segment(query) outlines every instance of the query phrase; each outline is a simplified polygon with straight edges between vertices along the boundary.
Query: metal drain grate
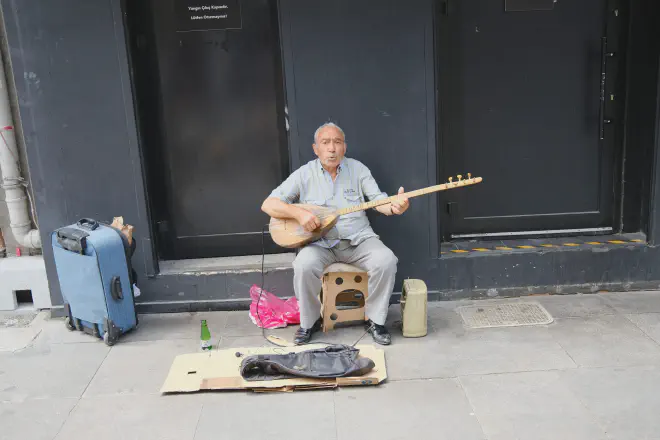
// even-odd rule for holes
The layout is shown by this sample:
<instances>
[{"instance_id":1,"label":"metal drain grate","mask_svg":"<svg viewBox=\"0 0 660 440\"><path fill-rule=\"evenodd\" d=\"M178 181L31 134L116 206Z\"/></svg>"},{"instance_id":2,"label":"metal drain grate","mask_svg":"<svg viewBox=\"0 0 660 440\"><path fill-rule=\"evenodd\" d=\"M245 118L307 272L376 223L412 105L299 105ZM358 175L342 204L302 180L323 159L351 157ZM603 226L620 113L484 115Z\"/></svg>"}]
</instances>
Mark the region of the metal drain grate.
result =
<instances>
[{"instance_id":1,"label":"metal drain grate","mask_svg":"<svg viewBox=\"0 0 660 440\"><path fill-rule=\"evenodd\" d=\"M35 313L0 313L0 328L19 328L28 327L37 315L36 311Z\"/></svg>"},{"instance_id":2,"label":"metal drain grate","mask_svg":"<svg viewBox=\"0 0 660 440\"><path fill-rule=\"evenodd\" d=\"M481 328L504 327L538 325L546 325L552 323L553 319L546 309L539 304L534 302L526 302L524 303L500 304L465 306L457 308L457 311L461 316L464 322L468 328Z\"/></svg>"}]
</instances>

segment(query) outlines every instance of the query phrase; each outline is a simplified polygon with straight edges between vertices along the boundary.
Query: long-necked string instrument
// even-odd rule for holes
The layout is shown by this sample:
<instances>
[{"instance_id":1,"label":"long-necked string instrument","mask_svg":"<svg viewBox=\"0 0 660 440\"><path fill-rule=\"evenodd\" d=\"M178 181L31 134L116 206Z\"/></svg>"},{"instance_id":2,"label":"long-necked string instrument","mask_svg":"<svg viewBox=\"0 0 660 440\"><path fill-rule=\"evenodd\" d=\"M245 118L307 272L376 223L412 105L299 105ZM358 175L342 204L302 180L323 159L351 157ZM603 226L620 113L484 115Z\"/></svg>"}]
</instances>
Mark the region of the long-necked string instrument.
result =
<instances>
[{"instance_id":1,"label":"long-necked string instrument","mask_svg":"<svg viewBox=\"0 0 660 440\"><path fill-rule=\"evenodd\" d=\"M446 183L395 195L384 199L376 200L337 210L323 206L300 204L294 205L311 212L319 218L321 225L315 230L310 232L306 230L294 219L280 219L271 217L269 225L269 231L274 242L280 246L287 248L297 248L319 239L335 226L340 216L365 210L399 201L406 198L411 198L432 193L476 184L482 182L482 177L472 177L469 172L464 180L460 174L455 182L452 178Z\"/></svg>"}]
</instances>

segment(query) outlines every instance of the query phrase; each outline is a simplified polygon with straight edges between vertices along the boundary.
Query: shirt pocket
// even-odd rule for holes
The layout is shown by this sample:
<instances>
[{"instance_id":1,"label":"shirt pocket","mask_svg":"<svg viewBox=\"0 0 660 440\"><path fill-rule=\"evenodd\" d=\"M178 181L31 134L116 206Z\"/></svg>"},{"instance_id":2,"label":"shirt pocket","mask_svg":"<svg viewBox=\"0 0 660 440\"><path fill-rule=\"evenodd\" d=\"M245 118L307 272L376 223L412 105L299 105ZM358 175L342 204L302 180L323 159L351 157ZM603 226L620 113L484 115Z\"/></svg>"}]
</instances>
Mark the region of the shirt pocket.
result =
<instances>
[{"instance_id":1,"label":"shirt pocket","mask_svg":"<svg viewBox=\"0 0 660 440\"><path fill-rule=\"evenodd\" d=\"M308 198L303 201L301 201L302 204L318 206L327 206L326 200L321 198Z\"/></svg>"},{"instance_id":2,"label":"shirt pocket","mask_svg":"<svg viewBox=\"0 0 660 440\"><path fill-rule=\"evenodd\" d=\"M344 195L343 197L348 205L352 205L353 206L358 205L362 203L362 197L358 194L347 194L349 195Z\"/></svg>"}]
</instances>

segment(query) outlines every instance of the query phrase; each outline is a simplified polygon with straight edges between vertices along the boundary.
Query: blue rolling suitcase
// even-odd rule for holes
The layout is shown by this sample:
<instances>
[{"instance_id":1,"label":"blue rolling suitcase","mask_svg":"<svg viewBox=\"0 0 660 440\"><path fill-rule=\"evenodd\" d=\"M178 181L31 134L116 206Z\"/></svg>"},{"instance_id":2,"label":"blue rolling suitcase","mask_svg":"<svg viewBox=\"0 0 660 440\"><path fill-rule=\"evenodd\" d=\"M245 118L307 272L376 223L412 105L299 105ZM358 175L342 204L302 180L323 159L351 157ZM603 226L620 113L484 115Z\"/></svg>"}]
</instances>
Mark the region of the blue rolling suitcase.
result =
<instances>
[{"instance_id":1,"label":"blue rolling suitcase","mask_svg":"<svg viewBox=\"0 0 660 440\"><path fill-rule=\"evenodd\" d=\"M51 237L56 268L64 301L67 329L86 332L103 339L106 344L110 346L115 344L120 336L136 327L138 323L133 294L133 285L136 281L134 272L131 265L131 257L135 249L135 239L130 246L125 235L116 229L91 219L82 219L78 223L54 231Z\"/></svg>"}]
</instances>

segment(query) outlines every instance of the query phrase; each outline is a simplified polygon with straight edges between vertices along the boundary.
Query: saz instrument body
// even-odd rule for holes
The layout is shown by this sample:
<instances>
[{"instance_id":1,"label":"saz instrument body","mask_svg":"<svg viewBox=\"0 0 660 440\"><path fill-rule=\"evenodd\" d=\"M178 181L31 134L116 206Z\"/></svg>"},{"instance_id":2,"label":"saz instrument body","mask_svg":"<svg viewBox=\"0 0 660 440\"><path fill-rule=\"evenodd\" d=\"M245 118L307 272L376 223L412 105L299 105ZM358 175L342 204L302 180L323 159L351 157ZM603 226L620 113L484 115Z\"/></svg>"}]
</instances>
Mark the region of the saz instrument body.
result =
<instances>
[{"instance_id":1,"label":"saz instrument body","mask_svg":"<svg viewBox=\"0 0 660 440\"><path fill-rule=\"evenodd\" d=\"M335 226L340 216L332 209L328 207L304 204L294 204L293 206L299 207L311 212L319 218L321 226L312 232L307 231L294 219L283 219L271 218L269 225L270 234L274 242L280 246L287 248L298 248L321 238L330 230Z\"/></svg>"},{"instance_id":2,"label":"saz instrument body","mask_svg":"<svg viewBox=\"0 0 660 440\"><path fill-rule=\"evenodd\" d=\"M462 180L459 174L458 181L454 181L450 178L448 183L434 186L393 196L383 199L364 203L350 207L336 210L323 206L300 204L293 205L304 209L316 215L322 225L315 230L310 232L306 230L294 219L281 219L270 217L269 230L271 237L275 243L284 248L298 248L322 238L325 234L335 226L341 215L352 213L399 201L405 198L410 198L439 191L461 187L480 183L483 179L479 177Z\"/></svg>"}]
</instances>

